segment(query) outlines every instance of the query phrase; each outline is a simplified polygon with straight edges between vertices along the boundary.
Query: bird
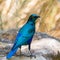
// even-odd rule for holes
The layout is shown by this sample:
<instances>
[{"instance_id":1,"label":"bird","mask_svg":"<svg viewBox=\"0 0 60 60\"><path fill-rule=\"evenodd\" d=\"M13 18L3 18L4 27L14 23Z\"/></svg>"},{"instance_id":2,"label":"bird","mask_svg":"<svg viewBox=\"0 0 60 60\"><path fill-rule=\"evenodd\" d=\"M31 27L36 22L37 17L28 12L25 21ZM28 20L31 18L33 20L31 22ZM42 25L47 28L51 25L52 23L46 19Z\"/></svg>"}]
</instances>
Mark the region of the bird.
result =
<instances>
[{"instance_id":1,"label":"bird","mask_svg":"<svg viewBox=\"0 0 60 60\"><path fill-rule=\"evenodd\" d=\"M7 55L6 58L9 59L13 57L11 56L15 56L13 55L17 52L18 48L21 48L21 46L26 45L28 45L29 52L31 49L31 45L32 39L34 35L35 31L35 22L39 17L40 19L40 16L36 14L31 14L28 19L28 21L23 25L24 26L20 28L15 39L13 46L10 51Z\"/></svg>"}]
</instances>

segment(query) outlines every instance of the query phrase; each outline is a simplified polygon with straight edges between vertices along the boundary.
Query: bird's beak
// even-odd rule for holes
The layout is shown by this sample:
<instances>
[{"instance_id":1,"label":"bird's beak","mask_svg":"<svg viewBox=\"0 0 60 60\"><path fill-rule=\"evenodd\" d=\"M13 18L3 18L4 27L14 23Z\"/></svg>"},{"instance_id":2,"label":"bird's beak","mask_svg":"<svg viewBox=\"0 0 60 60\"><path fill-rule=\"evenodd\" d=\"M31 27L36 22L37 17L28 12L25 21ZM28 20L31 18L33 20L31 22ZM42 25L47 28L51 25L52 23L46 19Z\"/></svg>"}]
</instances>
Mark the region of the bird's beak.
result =
<instances>
[{"instance_id":1,"label":"bird's beak","mask_svg":"<svg viewBox=\"0 0 60 60\"><path fill-rule=\"evenodd\" d=\"M40 16L37 17L40 18Z\"/></svg>"}]
</instances>

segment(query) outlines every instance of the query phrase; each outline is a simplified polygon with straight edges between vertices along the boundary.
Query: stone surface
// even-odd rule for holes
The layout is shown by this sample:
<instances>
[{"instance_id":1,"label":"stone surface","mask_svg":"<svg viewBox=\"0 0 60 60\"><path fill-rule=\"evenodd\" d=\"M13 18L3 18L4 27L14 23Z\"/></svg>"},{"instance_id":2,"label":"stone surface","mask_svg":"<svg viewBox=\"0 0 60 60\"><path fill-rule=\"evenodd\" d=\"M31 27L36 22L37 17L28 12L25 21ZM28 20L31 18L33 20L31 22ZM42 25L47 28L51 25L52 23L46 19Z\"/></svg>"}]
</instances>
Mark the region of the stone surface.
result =
<instances>
[{"instance_id":1,"label":"stone surface","mask_svg":"<svg viewBox=\"0 0 60 60\"><path fill-rule=\"evenodd\" d=\"M34 40L31 45L31 51L33 55L36 55L36 58L32 58L31 60L38 60L42 59L43 60L47 60L51 59L51 56L58 55L58 51L60 54L60 42L54 39L48 38L44 38L40 40ZM29 56L28 46L22 46L21 53L22 51L22 56L17 56L17 55L12 58L11 59L11 60L15 60L15 58L19 60L20 57L21 59L22 60L28 59L27 60L31 58L27 56ZM3 51L1 52L0 52L2 57L3 56L5 55L6 57L6 55L10 50L13 44L10 44L6 43L4 48L1 48L0 51ZM4 57L0 58L3 59L3 58ZM2 42L2 44L3 44L3 43ZM1 49L2 49L3 50L1 50Z\"/></svg>"},{"instance_id":2,"label":"stone surface","mask_svg":"<svg viewBox=\"0 0 60 60\"><path fill-rule=\"evenodd\" d=\"M60 40L56 38L53 37L45 33L41 33L41 32L39 33L39 32L36 32L33 38L33 40L31 45L31 51L33 55L36 55L36 58L33 57L31 60L50 60L53 59L54 60L56 56L55 55L58 55L59 58L60 54L57 53L60 53ZM2 34L0 39L0 57L1 57L0 60L5 60L4 58L7 58L5 57L7 53L10 51L11 48L12 48L14 42L14 40L9 40L9 38L7 39L5 37L4 38L2 37L3 35ZM20 49L18 49L17 55L14 56L13 58L11 58L11 60L15 60L16 59L19 60L20 58L21 60L26 60L27 59L27 60L30 60L30 58L29 55L30 55L28 50L28 46L22 46L21 52L22 52L22 55L21 56L19 56ZM10 33L10 31L8 31L9 37L11 35L11 36L14 36L14 33L16 37L17 31L15 31L15 33L13 32L13 34ZM52 56L54 57L52 58ZM15 38L15 37L14 37ZM17 55L18 55L18 56ZM54 56L55 56L55 57ZM60 58L59 59L60 59ZM6 60L7 60L7 59Z\"/></svg>"}]
</instances>

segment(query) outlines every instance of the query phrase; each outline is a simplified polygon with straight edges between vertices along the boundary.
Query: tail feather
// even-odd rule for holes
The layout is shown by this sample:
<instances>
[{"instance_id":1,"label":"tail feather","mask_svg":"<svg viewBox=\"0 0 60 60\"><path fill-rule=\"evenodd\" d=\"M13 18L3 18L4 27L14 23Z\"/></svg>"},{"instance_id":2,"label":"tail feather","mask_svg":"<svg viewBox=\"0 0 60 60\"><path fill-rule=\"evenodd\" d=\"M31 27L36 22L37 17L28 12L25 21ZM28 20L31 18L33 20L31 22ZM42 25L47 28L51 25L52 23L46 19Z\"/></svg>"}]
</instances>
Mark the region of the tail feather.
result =
<instances>
[{"instance_id":1,"label":"tail feather","mask_svg":"<svg viewBox=\"0 0 60 60\"><path fill-rule=\"evenodd\" d=\"M18 48L14 49L12 49L8 54L6 57L8 59L12 57L16 52Z\"/></svg>"}]
</instances>

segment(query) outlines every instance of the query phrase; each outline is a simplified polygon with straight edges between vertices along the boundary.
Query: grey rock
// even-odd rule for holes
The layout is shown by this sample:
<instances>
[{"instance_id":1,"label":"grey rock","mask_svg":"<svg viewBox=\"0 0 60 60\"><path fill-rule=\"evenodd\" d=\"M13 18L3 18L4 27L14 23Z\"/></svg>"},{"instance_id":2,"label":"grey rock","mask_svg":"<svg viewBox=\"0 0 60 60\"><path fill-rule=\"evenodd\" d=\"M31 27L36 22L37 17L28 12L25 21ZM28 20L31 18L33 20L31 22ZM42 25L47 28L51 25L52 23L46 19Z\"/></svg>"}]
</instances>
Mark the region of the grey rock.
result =
<instances>
[{"instance_id":1,"label":"grey rock","mask_svg":"<svg viewBox=\"0 0 60 60\"><path fill-rule=\"evenodd\" d=\"M55 39L60 41L60 39L54 37L49 35L46 33L41 32L37 32L36 31L35 36L37 36L38 40L42 39L43 38L50 38Z\"/></svg>"}]
</instances>

